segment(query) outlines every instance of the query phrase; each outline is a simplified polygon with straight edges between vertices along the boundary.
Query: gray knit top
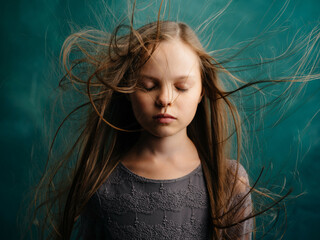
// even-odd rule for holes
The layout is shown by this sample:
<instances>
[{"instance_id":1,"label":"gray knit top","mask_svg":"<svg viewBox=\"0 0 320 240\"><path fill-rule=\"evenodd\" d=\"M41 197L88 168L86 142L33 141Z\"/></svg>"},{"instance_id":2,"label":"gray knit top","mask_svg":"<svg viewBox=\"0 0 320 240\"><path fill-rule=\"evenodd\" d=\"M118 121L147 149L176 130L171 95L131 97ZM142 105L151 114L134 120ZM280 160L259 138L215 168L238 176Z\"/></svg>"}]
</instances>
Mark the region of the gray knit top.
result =
<instances>
[{"instance_id":1,"label":"gray knit top","mask_svg":"<svg viewBox=\"0 0 320 240\"><path fill-rule=\"evenodd\" d=\"M179 178L167 180L156 180L143 177L136 174L131 171L120 162L116 167L107 180L96 192L88 203L84 212L81 216L80 233L83 239L119 239L123 240L128 239L140 240L145 239L159 240L165 239L202 240L209 239L210 216L209 211L209 200L201 164L189 174ZM252 223L252 218L229 229L223 239L241 239L251 239ZM245 208L243 212L248 215L251 211L251 199L249 194L243 205ZM246 172L240 164L238 176L247 177ZM235 205L237 200L242 200L241 194L237 194L231 205ZM230 161L234 167L236 161Z\"/></svg>"}]
</instances>

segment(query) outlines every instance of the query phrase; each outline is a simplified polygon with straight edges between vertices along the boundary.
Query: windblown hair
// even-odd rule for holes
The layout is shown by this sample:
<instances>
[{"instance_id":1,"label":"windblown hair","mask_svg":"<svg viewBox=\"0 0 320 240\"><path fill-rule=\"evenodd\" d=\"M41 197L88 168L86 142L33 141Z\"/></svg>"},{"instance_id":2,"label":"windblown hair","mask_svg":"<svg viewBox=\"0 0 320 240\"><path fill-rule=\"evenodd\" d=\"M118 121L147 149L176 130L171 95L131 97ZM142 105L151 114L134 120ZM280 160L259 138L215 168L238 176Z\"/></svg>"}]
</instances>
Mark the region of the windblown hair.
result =
<instances>
[{"instance_id":1,"label":"windblown hair","mask_svg":"<svg viewBox=\"0 0 320 240\"><path fill-rule=\"evenodd\" d=\"M157 20L136 29L132 25L119 25L112 34L92 29L75 33L68 37L64 43L62 50L62 58L66 73L60 84L61 88L65 86L67 80L89 100L76 108L64 119L55 135L50 150L61 127L70 116L82 109L86 109L86 119L78 138L63 159L53 168L48 167L40 182L35 198L36 213L44 209L44 217L39 219L35 213L34 218L42 224L41 238L54 239L70 239L75 225L87 202L110 175L117 165L121 157L128 152L140 135L141 127L135 118L127 95L135 91L139 77L139 72L161 42L173 39L178 39L192 48L199 58L203 90L203 96L193 120L187 128L188 135L197 148L203 169L210 201L210 210L212 229L212 239L220 239L226 229L255 216L267 210L283 199L286 195L280 198L272 204L261 211L255 211L244 218L235 218L234 211L229 206L230 200L234 194L236 185L234 180L232 185L227 179L230 174L237 179L237 170L234 174L228 168L226 159L230 158L230 152L237 152L237 160L239 164L242 147L242 121L236 105L232 100L231 95L243 88L255 86L258 82L247 83L234 76L226 69L212 56L206 52L195 33L189 26L181 22ZM241 85L237 89L227 91L218 75L221 72L225 73L235 85ZM72 163L70 157L77 150L76 163ZM254 183L249 193L253 191L263 194L257 190ZM69 168L67 176L58 173ZM63 175L70 178L60 179ZM44 195L40 192L45 189Z\"/></svg>"}]
</instances>

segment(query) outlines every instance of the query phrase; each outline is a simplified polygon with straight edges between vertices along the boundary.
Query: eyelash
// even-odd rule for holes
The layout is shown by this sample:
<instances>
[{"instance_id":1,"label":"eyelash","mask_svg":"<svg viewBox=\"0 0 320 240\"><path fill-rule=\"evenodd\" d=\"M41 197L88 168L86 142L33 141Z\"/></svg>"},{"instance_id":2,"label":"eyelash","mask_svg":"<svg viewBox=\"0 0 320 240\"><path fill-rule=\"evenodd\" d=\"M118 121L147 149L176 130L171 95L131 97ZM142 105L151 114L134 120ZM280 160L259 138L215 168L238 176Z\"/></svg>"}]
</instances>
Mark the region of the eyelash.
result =
<instances>
[{"instance_id":1,"label":"eyelash","mask_svg":"<svg viewBox=\"0 0 320 240\"><path fill-rule=\"evenodd\" d=\"M149 92L150 91L154 90L156 87L157 86L154 86L150 88L143 87L144 89L145 90ZM176 87L177 90L181 92L184 92L188 90L189 89L187 89Z\"/></svg>"},{"instance_id":2,"label":"eyelash","mask_svg":"<svg viewBox=\"0 0 320 240\"><path fill-rule=\"evenodd\" d=\"M154 87L156 86L149 88L144 87L144 90L149 91L151 91L156 88Z\"/></svg>"},{"instance_id":3,"label":"eyelash","mask_svg":"<svg viewBox=\"0 0 320 240\"><path fill-rule=\"evenodd\" d=\"M178 88L178 91L184 92L188 90L189 89L181 88L176 87L177 90Z\"/></svg>"}]
</instances>

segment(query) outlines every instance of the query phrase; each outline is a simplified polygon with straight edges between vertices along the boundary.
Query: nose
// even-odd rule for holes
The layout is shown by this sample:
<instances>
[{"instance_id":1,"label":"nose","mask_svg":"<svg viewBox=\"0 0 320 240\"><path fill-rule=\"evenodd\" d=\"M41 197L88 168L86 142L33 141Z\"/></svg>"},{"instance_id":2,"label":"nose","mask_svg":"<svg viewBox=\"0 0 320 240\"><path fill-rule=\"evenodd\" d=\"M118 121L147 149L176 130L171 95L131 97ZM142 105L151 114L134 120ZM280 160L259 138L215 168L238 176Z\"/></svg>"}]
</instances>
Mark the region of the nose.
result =
<instances>
[{"instance_id":1,"label":"nose","mask_svg":"<svg viewBox=\"0 0 320 240\"><path fill-rule=\"evenodd\" d=\"M162 87L159 91L156 97L156 101L155 102L158 107L167 107L172 105L173 99L173 93L167 85L166 87Z\"/></svg>"}]
</instances>

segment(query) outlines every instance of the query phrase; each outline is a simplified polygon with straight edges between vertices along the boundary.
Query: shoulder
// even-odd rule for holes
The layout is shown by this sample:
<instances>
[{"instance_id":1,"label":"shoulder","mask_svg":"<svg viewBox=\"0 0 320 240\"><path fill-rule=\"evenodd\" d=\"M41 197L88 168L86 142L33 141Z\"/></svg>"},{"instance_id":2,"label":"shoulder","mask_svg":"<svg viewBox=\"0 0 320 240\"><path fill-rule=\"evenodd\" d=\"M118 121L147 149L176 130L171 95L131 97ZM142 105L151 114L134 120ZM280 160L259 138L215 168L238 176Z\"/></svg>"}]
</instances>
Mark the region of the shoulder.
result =
<instances>
[{"instance_id":1,"label":"shoulder","mask_svg":"<svg viewBox=\"0 0 320 240\"><path fill-rule=\"evenodd\" d=\"M228 174L227 182L229 180L229 189L231 196L230 201L228 203L230 218L226 218L227 224L237 224L233 226L226 229L224 239L252 239L253 222L253 218L251 216L253 208L251 197L251 188L249 182L247 171L245 169L242 164L241 164L235 160L227 160Z\"/></svg>"},{"instance_id":2,"label":"shoulder","mask_svg":"<svg viewBox=\"0 0 320 240\"><path fill-rule=\"evenodd\" d=\"M235 160L228 160L228 175L227 179L228 183L227 191L229 192L231 201L228 203L231 208L235 207L232 212L235 215L249 215L252 210L251 192L252 190L249 181L248 175L245 169L242 164L241 164ZM242 216L238 216L239 220Z\"/></svg>"},{"instance_id":3,"label":"shoulder","mask_svg":"<svg viewBox=\"0 0 320 240\"><path fill-rule=\"evenodd\" d=\"M248 177L248 176L247 172L242 164L236 160L233 160L227 159L227 165L226 163L229 172L233 174L237 174L239 176L244 177Z\"/></svg>"},{"instance_id":4,"label":"shoulder","mask_svg":"<svg viewBox=\"0 0 320 240\"><path fill-rule=\"evenodd\" d=\"M237 191L238 192L247 192L250 187L249 179L248 174L243 165L236 160L229 160L228 158L227 162L228 174L227 180L231 183L235 184L235 188Z\"/></svg>"}]
</instances>

